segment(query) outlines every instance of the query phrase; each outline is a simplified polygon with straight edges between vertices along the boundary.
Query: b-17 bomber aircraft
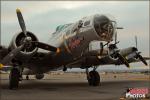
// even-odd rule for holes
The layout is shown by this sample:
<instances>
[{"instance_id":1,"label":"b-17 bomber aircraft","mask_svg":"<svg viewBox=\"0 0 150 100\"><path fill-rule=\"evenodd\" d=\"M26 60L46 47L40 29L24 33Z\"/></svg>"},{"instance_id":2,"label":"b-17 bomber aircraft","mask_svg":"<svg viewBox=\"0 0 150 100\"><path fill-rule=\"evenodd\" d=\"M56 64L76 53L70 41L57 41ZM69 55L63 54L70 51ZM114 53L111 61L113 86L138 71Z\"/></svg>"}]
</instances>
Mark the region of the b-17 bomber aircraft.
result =
<instances>
[{"instance_id":1,"label":"b-17 bomber aircraft","mask_svg":"<svg viewBox=\"0 0 150 100\"><path fill-rule=\"evenodd\" d=\"M130 67L129 63L142 61L147 66L147 62L144 60L149 60L149 57L141 57L140 53L136 47L130 47L123 49L118 49L117 46L118 41L117 40L117 30L123 28L117 26L116 21L112 19L105 15L101 15L97 14L87 17L85 17L74 23L67 24L58 26L55 31L50 38L50 41L47 43L43 43L39 41L35 34L31 32L26 30L26 28L24 20L20 10L16 8L16 11L20 27L21 27L22 31L14 35L14 36L8 47L1 45L0 48L0 64L1 70L7 68L4 66L11 66L9 77L9 89L17 89L19 85L19 81L22 81L22 75L26 75L26 79L30 79L28 75L35 75L36 79L41 79L44 77L44 73L51 71L55 71L60 70L66 71L68 67L69 68L78 68L85 69L86 74L88 82L90 86L98 86L100 83L100 76L96 70L98 65L120 65L124 64L125 66ZM89 50L89 44L93 41L100 41L100 49L96 50ZM93 68L93 70L89 72L89 68Z\"/></svg>"}]
</instances>

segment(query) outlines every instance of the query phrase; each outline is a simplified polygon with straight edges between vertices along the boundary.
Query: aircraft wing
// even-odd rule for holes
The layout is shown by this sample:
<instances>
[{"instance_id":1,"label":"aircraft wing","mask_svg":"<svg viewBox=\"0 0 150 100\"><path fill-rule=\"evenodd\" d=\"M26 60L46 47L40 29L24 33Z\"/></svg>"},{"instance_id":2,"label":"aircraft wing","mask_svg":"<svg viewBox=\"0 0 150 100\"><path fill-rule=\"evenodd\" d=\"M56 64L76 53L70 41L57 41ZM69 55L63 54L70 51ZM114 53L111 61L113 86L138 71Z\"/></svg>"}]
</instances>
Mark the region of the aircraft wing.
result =
<instances>
[{"instance_id":1,"label":"aircraft wing","mask_svg":"<svg viewBox=\"0 0 150 100\"><path fill-rule=\"evenodd\" d=\"M8 48L0 45L0 63L4 57L9 53L8 50Z\"/></svg>"},{"instance_id":2,"label":"aircraft wing","mask_svg":"<svg viewBox=\"0 0 150 100\"><path fill-rule=\"evenodd\" d=\"M22 55L20 52L20 48L19 48L9 51L9 48L4 46L1 46L0 44L0 70L5 71L7 71L11 69L12 68L11 64L12 65L11 61L13 60L11 59L20 58L20 59L24 64L22 65L27 64L27 60L28 62L31 58L35 59L39 59L45 56L46 55L50 54L46 52L42 52L38 51L35 53L34 52L34 56L26 55ZM40 48L43 48L44 50L51 51L51 47L53 46L50 46L44 43L39 42L40 44ZM44 47L45 45L46 47L46 48ZM34 63L37 61L33 62ZM53 48L55 48L54 46ZM33 66L32 64L31 66Z\"/></svg>"},{"instance_id":3,"label":"aircraft wing","mask_svg":"<svg viewBox=\"0 0 150 100\"><path fill-rule=\"evenodd\" d=\"M4 72L10 71L12 67L10 66L2 66L4 67L0 67L0 71L6 71Z\"/></svg>"},{"instance_id":4,"label":"aircraft wing","mask_svg":"<svg viewBox=\"0 0 150 100\"><path fill-rule=\"evenodd\" d=\"M8 54L8 48L0 45L0 63L4 57ZM9 69L12 67L5 66L4 67L1 63L0 66L0 70L5 71L11 70Z\"/></svg>"},{"instance_id":5,"label":"aircraft wing","mask_svg":"<svg viewBox=\"0 0 150 100\"><path fill-rule=\"evenodd\" d=\"M8 53L8 48L0 45L0 62Z\"/></svg>"},{"instance_id":6,"label":"aircraft wing","mask_svg":"<svg viewBox=\"0 0 150 100\"><path fill-rule=\"evenodd\" d=\"M104 50L102 54L100 54L100 50L94 50L89 52L88 52L82 56L80 60L79 58L78 60L74 62L69 64L68 67L71 66L71 67L75 67L80 66L81 68L84 67L82 68L86 67L89 67L101 65L122 65L125 63L120 60L121 59L116 58L116 59L111 57L108 53L107 50ZM147 64L148 63L144 61L149 60L150 60L150 57L142 57L139 53L139 52L132 50L134 48L132 47L128 47L130 48L120 49L120 53L124 58L125 59L126 59L128 63L140 62L142 61L146 66ZM136 55L134 54L137 53Z\"/></svg>"},{"instance_id":7,"label":"aircraft wing","mask_svg":"<svg viewBox=\"0 0 150 100\"><path fill-rule=\"evenodd\" d=\"M124 63L119 60L120 59L116 60L114 60L110 59L107 55L106 57L100 58L99 61L101 65L107 65L111 64L118 65L123 65ZM133 58L127 59L127 62L130 63L141 62L141 60L139 59ZM143 57L144 60L150 60L150 57Z\"/></svg>"},{"instance_id":8,"label":"aircraft wing","mask_svg":"<svg viewBox=\"0 0 150 100\"><path fill-rule=\"evenodd\" d=\"M129 59L128 61L129 63L140 62L142 60L138 59ZM143 57L145 61L146 60L150 60L150 57Z\"/></svg>"}]
</instances>

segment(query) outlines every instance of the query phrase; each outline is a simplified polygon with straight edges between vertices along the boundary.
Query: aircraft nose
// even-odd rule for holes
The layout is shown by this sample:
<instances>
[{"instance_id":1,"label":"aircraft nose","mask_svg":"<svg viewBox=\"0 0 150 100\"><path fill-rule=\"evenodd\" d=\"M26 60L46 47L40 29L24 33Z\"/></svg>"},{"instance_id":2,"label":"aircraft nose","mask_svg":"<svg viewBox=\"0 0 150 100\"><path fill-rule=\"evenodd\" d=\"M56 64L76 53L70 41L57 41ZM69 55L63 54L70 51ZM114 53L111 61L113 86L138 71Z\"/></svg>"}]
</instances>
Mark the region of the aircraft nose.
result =
<instances>
[{"instance_id":1,"label":"aircraft nose","mask_svg":"<svg viewBox=\"0 0 150 100\"><path fill-rule=\"evenodd\" d=\"M101 40L104 41L111 41L113 36L114 30L113 24L109 18L103 15L98 15L94 17L94 26L95 30L100 37Z\"/></svg>"}]
</instances>

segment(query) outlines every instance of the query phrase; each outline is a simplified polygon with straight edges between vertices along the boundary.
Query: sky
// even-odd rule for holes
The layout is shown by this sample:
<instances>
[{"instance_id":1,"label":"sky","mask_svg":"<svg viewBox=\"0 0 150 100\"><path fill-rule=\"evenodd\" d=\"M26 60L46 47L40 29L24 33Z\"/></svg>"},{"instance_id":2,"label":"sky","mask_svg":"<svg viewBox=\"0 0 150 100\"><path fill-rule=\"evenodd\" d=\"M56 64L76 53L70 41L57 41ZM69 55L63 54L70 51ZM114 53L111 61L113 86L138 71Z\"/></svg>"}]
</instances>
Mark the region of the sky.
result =
<instances>
[{"instance_id":1,"label":"sky","mask_svg":"<svg viewBox=\"0 0 150 100\"><path fill-rule=\"evenodd\" d=\"M95 14L104 14L113 16L117 22L117 25L124 28L123 30L118 30L118 41L121 41L118 45L119 48L124 48L132 46L135 46L135 39L134 41L135 34L138 38L138 48L141 52L142 50L142 55L147 56L149 56L149 1L1 1L1 44L4 45L8 46L14 34L21 31L16 15L16 8L20 8L22 12L26 25L27 29L35 34L36 34L40 41L45 42L47 42L52 33L53 33L58 25L60 25L75 22L84 17L85 16L89 16ZM141 66L143 65L138 65Z\"/></svg>"}]
</instances>

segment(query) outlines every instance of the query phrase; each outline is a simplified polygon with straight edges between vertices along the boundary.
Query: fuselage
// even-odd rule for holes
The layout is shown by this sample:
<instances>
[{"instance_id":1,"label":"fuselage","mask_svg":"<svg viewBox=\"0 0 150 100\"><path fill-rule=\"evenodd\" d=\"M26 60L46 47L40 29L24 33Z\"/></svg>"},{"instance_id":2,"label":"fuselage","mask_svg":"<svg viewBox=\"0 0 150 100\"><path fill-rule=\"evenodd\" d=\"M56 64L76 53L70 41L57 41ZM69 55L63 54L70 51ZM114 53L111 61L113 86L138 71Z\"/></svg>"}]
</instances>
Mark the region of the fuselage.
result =
<instances>
[{"instance_id":1,"label":"fuselage","mask_svg":"<svg viewBox=\"0 0 150 100\"><path fill-rule=\"evenodd\" d=\"M54 63L54 62L58 64L58 61L61 66L61 64L65 64L64 65L81 57L88 48L91 41L99 40L100 41L104 41L108 42L113 40L113 36L115 32L115 25L114 21L113 21L106 16L104 15L97 15L96 13L96 15L85 17L75 23L67 24L58 26L56 29L56 32L53 33L51 38L50 39L49 44L60 48L61 52L60 53L55 55L52 62ZM56 56L57 55L59 56Z\"/></svg>"},{"instance_id":2,"label":"fuselage","mask_svg":"<svg viewBox=\"0 0 150 100\"><path fill-rule=\"evenodd\" d=\"M65 66L70 63L74 62L82 57L89 47L89 43L92 41L97 41L95 40L109 42L113 40L113 36L116 30L115 23L116 22L112 20L107 17L108 16L102 15L96 15L98 14L91 16L82 18L82 19L74 23L67 24L58 26L56 29L56 30L52 35L48 42L48 44L49 44L55 47L60 48L60 53L50 52L45 56L41 59L37 60L37 59L30 60L30 62L24 66L31 66L33 67L29 67L33 70L39 70L39 72L46 72L53 69L58 69L63 66Z\"/></svg>"}]
</instances>

